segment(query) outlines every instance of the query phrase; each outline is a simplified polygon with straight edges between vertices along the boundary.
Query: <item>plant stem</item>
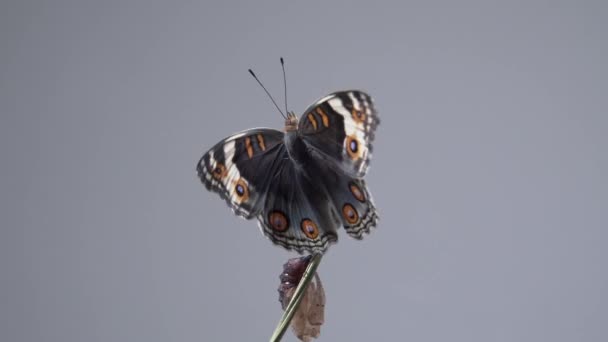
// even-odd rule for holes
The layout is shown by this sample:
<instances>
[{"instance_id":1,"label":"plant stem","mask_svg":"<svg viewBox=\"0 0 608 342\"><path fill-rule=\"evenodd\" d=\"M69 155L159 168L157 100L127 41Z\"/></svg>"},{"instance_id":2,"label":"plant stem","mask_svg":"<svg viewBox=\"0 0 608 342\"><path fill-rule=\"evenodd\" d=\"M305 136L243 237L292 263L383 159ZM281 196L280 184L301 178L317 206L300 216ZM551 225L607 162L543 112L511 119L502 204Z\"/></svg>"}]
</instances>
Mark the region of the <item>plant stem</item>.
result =
<instances>
[{"instance_id":1,"label":"plant stem","mask_svg":"<svg viewBox=\"0 0 608 342\"><path fill-rule=\"evenodd\" d=\"M294 315L298 308L307 287L314 277L316 270L322 259L322 254L318 253L314 253L295 291L293 296L287 306L282 317L271 338L270 337L270 342L279 342L287 329Z\"/></svg>"}]
</instances>

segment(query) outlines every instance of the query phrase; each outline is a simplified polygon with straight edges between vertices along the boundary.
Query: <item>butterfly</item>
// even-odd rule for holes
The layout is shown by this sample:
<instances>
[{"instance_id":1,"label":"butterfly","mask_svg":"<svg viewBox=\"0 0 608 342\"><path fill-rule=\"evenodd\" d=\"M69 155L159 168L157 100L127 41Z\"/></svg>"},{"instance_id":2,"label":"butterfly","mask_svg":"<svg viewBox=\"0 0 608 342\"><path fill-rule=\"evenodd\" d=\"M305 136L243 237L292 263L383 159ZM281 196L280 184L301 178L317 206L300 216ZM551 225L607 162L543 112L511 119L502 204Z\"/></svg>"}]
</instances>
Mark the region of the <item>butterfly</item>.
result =
<instances>
[{"instance_id":1,"label":"butterfly","mask_svg":"<svg viewBox=\"0 0 608 342\"><path fill-rule=\"evenodd\" d=\"M364 178L369 166L375 130L380 122L371 97L362 91L346 90L332 93L313 103L299 119L293 112L287 112L284 131L267 128L249 129L223 139L202 156L196 167L200 179L207 189L218 194L238 216L248 219L257 219L261 230L273 243L300 253L311 252L325 253L329 245L338 241L337 228L343 227L348 235L359 240L377 224L378 216L370 193L366 186Z\"/></svg>"}]
</instances>

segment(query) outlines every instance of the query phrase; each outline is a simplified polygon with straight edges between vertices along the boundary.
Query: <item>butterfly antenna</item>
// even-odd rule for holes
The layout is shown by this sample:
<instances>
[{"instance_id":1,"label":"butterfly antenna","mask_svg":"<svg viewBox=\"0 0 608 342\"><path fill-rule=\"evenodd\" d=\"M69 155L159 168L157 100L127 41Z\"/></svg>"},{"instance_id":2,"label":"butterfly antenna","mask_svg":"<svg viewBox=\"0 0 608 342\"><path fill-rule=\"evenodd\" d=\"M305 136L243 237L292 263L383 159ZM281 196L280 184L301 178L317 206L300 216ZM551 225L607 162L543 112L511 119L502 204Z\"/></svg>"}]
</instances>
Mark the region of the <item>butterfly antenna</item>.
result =
<instances>
[{"instance_id":1,"label":"butterfly antenna","mask_svg":"<svg viewBox=\"0 0 608 342\"><path fill-rule=\"evenodd\" d=\"M288 113L287 98L287 91L286 74L284 64L284 60L282 56L280 59L280 60L282 68L284 81L284 93L285 107L286 113Z\"/></svg>"},{"instance_id":2,"label":"butterfly antenna","mask_svg":"<svg viewBox=\"0 0 608 342\"><path fill-rule=\"evenodd\" d=\"M287 119L287 117L283 113L271 95L261 82L257 77L254 72L250 69L248 69L249 72L254 78L258 83L264 90L283 117L283 118Z\"/></svg>"}]
</instances>

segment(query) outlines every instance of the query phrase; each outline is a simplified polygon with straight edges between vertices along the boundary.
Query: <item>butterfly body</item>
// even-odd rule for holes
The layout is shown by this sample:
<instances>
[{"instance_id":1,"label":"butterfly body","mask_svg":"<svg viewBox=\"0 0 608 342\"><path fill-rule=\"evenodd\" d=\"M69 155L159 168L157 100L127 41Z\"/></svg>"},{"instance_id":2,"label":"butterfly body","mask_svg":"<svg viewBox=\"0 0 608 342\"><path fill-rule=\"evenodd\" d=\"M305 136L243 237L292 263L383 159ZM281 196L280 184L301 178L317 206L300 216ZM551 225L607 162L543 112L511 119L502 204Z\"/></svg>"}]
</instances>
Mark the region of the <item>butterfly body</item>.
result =
<instances>
[{"instance_id":1,"label":"butterfly body","mask_svg":"<svg viewBox=\"0 0 608 342\"><path fill-rule=\"evenodd\" d=\"M372 200L363 178L369 165L375 129L379 121L370 96L360 91L353 90L333 93L317 101L305 111L299 120L294 113L288 113L285 125L284 132L267 128L250 129L233 135L221 141L203 155L197 166L199 177L207 189L218 193L233 210L236 215L249 219L257 218L262 232L274 243L299 252L324 252L330 244L337 241L337 228L343 226L348 234L359 239L377 224L378 217Z\"/></svg>"}]
</instances>

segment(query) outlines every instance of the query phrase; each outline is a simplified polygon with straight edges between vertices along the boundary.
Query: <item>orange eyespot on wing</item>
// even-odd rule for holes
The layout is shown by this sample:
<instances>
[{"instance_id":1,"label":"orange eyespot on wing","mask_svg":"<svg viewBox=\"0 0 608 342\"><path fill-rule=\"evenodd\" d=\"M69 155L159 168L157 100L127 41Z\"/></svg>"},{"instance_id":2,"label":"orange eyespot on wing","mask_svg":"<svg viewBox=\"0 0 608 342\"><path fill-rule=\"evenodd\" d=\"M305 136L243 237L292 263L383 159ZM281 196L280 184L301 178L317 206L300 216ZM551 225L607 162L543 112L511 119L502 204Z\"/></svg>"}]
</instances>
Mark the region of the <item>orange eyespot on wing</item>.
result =
<instances>
[{"instance_id":1,"label":"orange eyespot on wing","mask_svg":"<svg viewBox=\"0 0 608 342\"><path fill-rule=\"evenodd\" d=\"M356 137L352 136L347 136L345 140L346 144L346 149L348 154L351 159L356 160L360 158L361 151L360 150L359 146L359 142Z\"/></svg>"},{"instance_id":2,"label":"orange eyespot on wing","mask_svg":"<svg viewBox=\"0 0 608 342\"><path fill-rule=\"evenodd\" d=\"M274 211L269 212L268 217L269 226L274 230L280 232L285 232L289 227L289 221L286 215L282 212L278 210L274 210Z\"/></svg>"},{"instance_id":3,"label":"orange eyespot on wing","mask_svg":"<svg viewBox=\"0 0 608 342\"><path fill-rule=\"evenodd\" d=\"M212 175L214 179L219 180L223 179L227 174L226 166L221 163L216 163L216 164L212 171Z\"/></svg>"},{"instance_id":4,"label":"orange eyespot on wing","mask_svg":"<svg viewBox=\"0 0 608 342\"><path fill-rule=\"evenodd\" d=\"M301 229L307 237L311 239L315 239L317 238L319 234L319 230L317 226L312 220L308 219L304 219L301 223Z\"/></svg>"},{"instance_id":5,"label":"orange eyespot on wing","mask_svg":"<svg viewBox=\"0 0 608 342\"><path fill-rule=\"evenodd\" d=\"M359 219L359 215L355 208L351 205L351 204L347 203L343 205L342 212L344 218L349 224L353 224L357 223Z\"/></svg>"},{"instance_id":6,"label":"orange eyespot on wing","mask_svg":"<svg viewBox=\"0 0 608 342\"><path fill-rule=\"evenodd\" d=\"M364 203L365 201L365 197L364 193L358 185L353 182L352 181L349 185L349 188L352 195L360 202Z\"/></svg>"},{"instance_id":7,"label":"orange eyespot on wing","mask_svg":"<svg viewBox=\"0 0 608 342\"><path fill-rule=\"evenodd\" d=\"M248 200L249 196L249 189L246 183L243 179L239 179L236 183L235 181L234 189L234 192L238 198L239 202L244 202Z\"/></svg>"},{"instance_id":8,"label":"orange eyespot on wing","mask_svg":"<svg viewBox=\"0 0 608 342\"><path fill-rule=\"evenodd\" d=\"M366 114L364 112L357 110L353 108L351 112L351 115L354 121L358 124L362 124L364 123L366 118Z\"/></svg>"}]
</instances>

